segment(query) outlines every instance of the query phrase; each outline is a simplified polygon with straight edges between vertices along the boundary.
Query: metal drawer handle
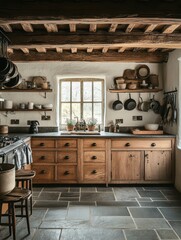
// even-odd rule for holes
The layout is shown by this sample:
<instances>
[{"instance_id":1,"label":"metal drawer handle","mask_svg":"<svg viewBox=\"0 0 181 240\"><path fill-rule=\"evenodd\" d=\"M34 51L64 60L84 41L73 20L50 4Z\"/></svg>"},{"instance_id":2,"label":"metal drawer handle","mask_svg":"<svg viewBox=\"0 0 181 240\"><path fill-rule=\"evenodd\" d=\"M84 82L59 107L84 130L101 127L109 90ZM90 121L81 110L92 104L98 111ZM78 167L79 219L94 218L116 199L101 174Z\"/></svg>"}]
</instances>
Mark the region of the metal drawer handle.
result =
<instances>
[{"instance_id":1,"label":"metal drawer handle","mask_svg":"<svg viewBox=\"0 0 181 240\"><path fill-rule=\"evenodd\" d=\"M68 146L66 147L70 146L70 143L65 143L64 147L65 146Z\"/></svg>"},{"instance_id":2,"label":"metal drawer handle","mask_svg":"<svg viewBox=\"0 0 181 240\"><path fill-rule=\"evenodd\" d=\"M151 146L154 147L156 146L156 143L152 143Z\"/></svg>"},{"instance_id":3,"label":"metal drawer handle","mask_svg":"<svg viewBox=\"0 0 181 240\"><path fill-rule=\"evenodd\" d=\"M92 146L97 146L97 144L96 143L92 143Z\"/></svg>"},{"instance_id":4,"label":"metal drawer handle","mask_svg":"<svg viewBox=\"0 0 181 240\"><path fill-rule=\"evenodd\" d=\"M128 147L130 146L130 143L126 143L125 146Z\"/></svg>"},{"instance_id":5,"label":"metal drawer handle","mask_svg":"<svg viewBox=\"0 0 181 240\"><path fill-rule=\"evenodd\" d=\"M69 158L69 156L67 155L63 158L66 160L70 159Z\"/></svg>"},{"instance_id":6,"label":"metal drawer handle","mask_svg":"<svg viewBox=\"0 0 181 240\"><path fill-rule=\"evenodd\" d=\"M41 156L40 158L41 160L45 160L47 158L45 156Z\"/></svg>"},{"instance_id":7,"label":"metal drawer handle","mask_svg":"<svg viewBox=\"0 0 181 240\"><path fill-rule=\"evenodd\" d=\"M45 146L45 143L40 143L40 146Z\"/></svg>"},{"instance_id":8,"label":"metal drawer handle","mask_svg":"<svg viewBox=\"0 0 181 240\"><path fill-rule=\"evenodd\" d=\"M45 174L46 172L46 170L41 170L41 174Z\"/></svg>"},{"instance_id":9,"label":"metal drawer handle","mask_svg":"<svg viewBox=\"0 0 181 240\"><path fill-rule=\"evenodd\" d=\"M69 175L70 174L69 171L65 171L64 174L65 175Z\"/></svg>"},{"instance_id":10,"label":"metal drawer handle","mask_svg":"<svg viewBox=\"0 0 181 240\"><path fill-rule=\"evenodd\" d=\"M97 156L92 156L93 161L94 160L97 159Z\"/></svg>"},{"instance_id":11,"label":"metal drawer handle","mask_svg":"<svg viewBox=\"0 0 181 240\"><path fill-rule=\"evenodd\" d=\"M94 170L90 173L95 174L98 172L95 170Z\"/></svg>"}]
</instances>

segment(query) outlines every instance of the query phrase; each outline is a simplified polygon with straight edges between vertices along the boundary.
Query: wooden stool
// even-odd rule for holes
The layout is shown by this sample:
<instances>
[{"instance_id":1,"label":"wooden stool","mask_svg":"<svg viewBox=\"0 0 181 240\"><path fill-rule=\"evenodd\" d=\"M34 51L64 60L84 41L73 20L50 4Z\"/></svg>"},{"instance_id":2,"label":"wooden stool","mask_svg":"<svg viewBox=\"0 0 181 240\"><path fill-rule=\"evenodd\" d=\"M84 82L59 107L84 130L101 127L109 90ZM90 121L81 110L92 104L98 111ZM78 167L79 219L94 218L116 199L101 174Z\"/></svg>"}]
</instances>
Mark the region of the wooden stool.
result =
<instances>
[{"instance_id":1,"label":"wooden stool","mask_svg":"<svg viewBox=\"0 0 181 240\"><path fill-rule=\"evenodd\" d=\"M14 190L7 194L6 195L0 196L0 225L7 226L9 226L9 233L11 237L12 228L13 230L13 240L16 240L16 217L26 217L28 232L29 235L30 233L30 225L29 221L28 204L28 198L30 197L31 193L31 191L27 189L15 188L14 189ZM26 209L25 210L25 214L16 214L15 209L17 207L15 204L17 203L21 203L18 207ZM2 213L2 206L3 204L7 204L8 206L8 208L7 213ZM6 223L2 223L1 221L1 217L4 216L8 217L8 222Z\"/></svg>"},{"instance_id":2,"label":"wooden stool","mask_svg":"<svg viewBox=\"0 0 181 240\"><path fill-rule=\"evenodd\" d=\"M36 172L32 170L28 170L20 169L21 170L17 170L16 173L15 178L16 182L16 186L19 187L20 187L30 190L32 194L32 179L35 177L36 173ZM32 204L33 206L32 199L32 195L31 193L30 200L30 215L32 215Z\"/></svg>"}]
</instances>

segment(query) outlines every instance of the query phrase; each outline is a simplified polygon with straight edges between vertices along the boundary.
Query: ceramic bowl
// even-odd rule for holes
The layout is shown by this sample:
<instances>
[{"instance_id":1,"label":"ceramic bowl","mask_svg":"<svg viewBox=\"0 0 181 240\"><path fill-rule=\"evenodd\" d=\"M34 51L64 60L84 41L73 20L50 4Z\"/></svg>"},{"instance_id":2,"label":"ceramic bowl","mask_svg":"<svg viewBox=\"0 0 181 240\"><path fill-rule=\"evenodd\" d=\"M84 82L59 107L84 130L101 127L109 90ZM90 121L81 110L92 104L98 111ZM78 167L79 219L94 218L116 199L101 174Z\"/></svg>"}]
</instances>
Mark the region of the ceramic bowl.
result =
<instances>
[{"instance_id":1,"label":"ceramic bowl","mask_svg":"<svg viewBox=\"0 0 181 240\"><path fill-rule=\"evenodd\" d=\"M45 109L52 109L53 108L53 104L44 104L41 106Z\"/></svg>"},{"instance_id":2,"label":"ceramic bowl","mask_svg":"<svg viewBox=\"0 0 181 240\"><path fill-rule=\"evenodd\" d=\"M153 131L158 130L159 126L159 124L145 124L145 126L144 126L146 130L150 130Z\"/></svg>"}]
</instances>

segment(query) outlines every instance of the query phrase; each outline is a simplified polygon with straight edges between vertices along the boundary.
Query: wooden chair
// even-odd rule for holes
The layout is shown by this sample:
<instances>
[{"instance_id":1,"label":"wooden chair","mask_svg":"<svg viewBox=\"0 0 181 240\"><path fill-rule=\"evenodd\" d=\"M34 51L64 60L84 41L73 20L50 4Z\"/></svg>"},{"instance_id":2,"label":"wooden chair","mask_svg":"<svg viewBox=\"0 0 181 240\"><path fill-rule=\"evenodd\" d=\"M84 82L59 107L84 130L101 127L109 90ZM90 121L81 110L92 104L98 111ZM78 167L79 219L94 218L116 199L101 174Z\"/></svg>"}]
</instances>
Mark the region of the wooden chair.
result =
<instances>
[{"instance_id":1,"label":"wooden chair","mask_svg":"<svg viewBox=\"0 0 181 240\"><path fill-rule=\"evenodd\" d=\"M20 187L30 190L31 192L32 193L32 185L32 181L36 174L36 172L32 170L28 170L20 169L21 170L17 170L16 173L15 178L16 182L16 186L19 187ZM32 201L32 194L31 195L29 199L30 199L30 215L32 215L33 202Z\"/></svg>"},{"instance_id":2,"label":"wooden chair","mask_svg":"<svg viewBox=\"0 0 181 240\"><path fill-rule=\"evenodd\" d=\"M16 217L25 217L27 222L28 235L29 234L30 234L29 212L28 209L29 208L28 203L29 202L28 200L29 198L32 194L30 190L26 189L18 188L14 188L11 192L5 195L0 196L0 225L7 226L9 226L9 231L10 237L13 229L13 240L16 240ZM8 209L6 213L2 213L2 208L3 204L7 204L8 208ZM16 204L19 203L21 204L17 206L21 208L21 214L16 214ZM1 220L2 216L4 216L8 218L8 222L2 222ZM22 214L22 209L25 209L25 214Z\"/></svg>"}]
</instances>

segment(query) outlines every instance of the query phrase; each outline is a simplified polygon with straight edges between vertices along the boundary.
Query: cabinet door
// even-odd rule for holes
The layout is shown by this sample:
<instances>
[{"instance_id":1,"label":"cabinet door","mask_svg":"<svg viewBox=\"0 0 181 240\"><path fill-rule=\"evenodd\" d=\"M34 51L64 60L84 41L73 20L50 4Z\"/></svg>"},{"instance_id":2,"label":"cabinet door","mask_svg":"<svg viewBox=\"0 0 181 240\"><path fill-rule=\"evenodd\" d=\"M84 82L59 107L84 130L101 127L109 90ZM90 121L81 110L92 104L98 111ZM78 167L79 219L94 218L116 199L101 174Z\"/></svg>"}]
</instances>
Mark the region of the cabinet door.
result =
<instances>
[{"instance_id":1,"label":"cabinet door","mask_svg":"<svg viewBox=\"0 0 181 240\"><path fill-rule=\"evenodd\" d=\"M170 181L172 178L172 164L171 151L167 150L161 151L163 150L159 150L155 151L145 151L145 180L149 180L166 181Z\"/></svg>"},{"instance_id":2,"label":"cabinet door","mask_svg":"<svg viewBox=\"0 0 181 240\"><path fill-rule=\"evenodd\" d=\"M114 151L116 152L112 152L112 180L137 180L141 179L141 151Z\"/></svg>"}]
</instances>

